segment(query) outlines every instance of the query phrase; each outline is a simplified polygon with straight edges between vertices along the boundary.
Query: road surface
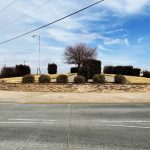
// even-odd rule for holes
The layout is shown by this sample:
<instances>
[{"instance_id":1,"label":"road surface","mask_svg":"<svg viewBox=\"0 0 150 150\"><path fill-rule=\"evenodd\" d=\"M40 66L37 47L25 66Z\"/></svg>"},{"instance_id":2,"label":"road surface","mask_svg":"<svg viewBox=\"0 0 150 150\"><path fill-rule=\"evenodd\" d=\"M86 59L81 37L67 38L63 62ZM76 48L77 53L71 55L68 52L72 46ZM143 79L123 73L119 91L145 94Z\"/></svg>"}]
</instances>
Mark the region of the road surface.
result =
<instances>
[{"instance_id":1,"label":"road surface","mask_svg":"<svg viewBox=\"0 0 150 150\"><path fill-rule=\"evenodd\" d=\"M130 104L122 105L118 104L98 105L76 105L66 104L62 105L50 104L10 104L0 103L0 150L146 150L150 149L150 105L139 104L129 105Z\"/></svg>"}]
</instances>

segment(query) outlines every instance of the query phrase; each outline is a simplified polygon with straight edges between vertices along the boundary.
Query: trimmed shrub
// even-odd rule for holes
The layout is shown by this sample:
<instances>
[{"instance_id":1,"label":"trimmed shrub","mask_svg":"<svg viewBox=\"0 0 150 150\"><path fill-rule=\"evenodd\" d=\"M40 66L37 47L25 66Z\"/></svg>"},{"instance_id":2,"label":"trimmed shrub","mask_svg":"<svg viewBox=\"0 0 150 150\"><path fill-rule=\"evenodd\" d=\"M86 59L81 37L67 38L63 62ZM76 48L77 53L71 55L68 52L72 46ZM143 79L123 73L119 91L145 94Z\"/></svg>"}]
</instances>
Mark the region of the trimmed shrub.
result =
<instances>
[{"instance_id":1,"label":"trimmed shrub","mask_svg":"<svg viewBox=\"0 0 150 150\"><path fill-rule=\"evenodd\" d=\"M133 66L123 66L123 70L122 75L127 75L131 76L133 72ZM121 74L121 73L120 72L120 74Z\"/></svg>"},{"instance_id":2,"label":"trimmed shrub","mask_svg":"<svg viewBox=\"0 0 150 150\"><path fill-rule=\"evenodd\" d=\"M87 67L82 67L82 68L78 70L78 75L85 77L85 82L87 82L89 80L90 74L89 68L86 66Z\"/></svg>"},{"instance_id":3,"label":"trimmed shrub","mask_svg":"<svg viewBox=\"0 0 150 150\"><path fill-rule=\"evenodd\" d=\"M30 83L34 83L35 81L35 77L34 76L29 74L30 75L26 75L22 77L22 83L28 83L26 84Z\"/></svg>"},{"instance_id":4,"label":"trimmed shrub","mask_svg":"<svg viewBox=\"0 0 150 150\"><path fill-rule=\"evenodd\" d=\"M119 74L123 75L136 76L140 76L141 69L139 68L133 68L133 66L105 66L103 72L106 74Z\"/></svg>"},{"instance_id":5,"label":"trimmed shrub","mask_svg":"<svg viewBox=\"0 0 150 150\"><path fill-rule=\"evenodd\" d=\"M66 75L59 75L58 77L57 75L56 82L59 83L68 83L68 76Z\"/></svg>"},{"instance_id":6,"label":"trimmed shrub","mask_svg":"<svg viewBox=\"0 0 150 150\"><path fill-rule=\"evenodd\" d=\"M122 66L116 66L115 68L114 66L113 73L116 74L124 74L124 67Z\"/></svg>"},{"instance_id":7,"label":"trimmed shrub","mask_svg":"<svg viewBox=\"0 0 150 150\"><path fill-rule=\"evenodd\" d=\"M78 68L77 67L73 67L70 69L70 73L77 73L78 72Z\"/></svg>"},{"instance_id":8,"label":"trimmed shrub","mask_svg":"<svg viewBox=\"0 0 150 150\"><path fill-rule=\"evenodd\" d=\"M50 83L51 82L51 78L47 75L41 75L39 78L39 83Z\"/></svg>"},{"instance_id":9,"label":"trimmed shrub","mask_svg":"<svg viewBox=\"0 0 150 150\"><path fill-rule=\"evenodd\" d=\"M105 75L95 74L93 78L93 82L96 83L105 83Z\"/></svg>"},{"instance_id":10,"label":"trimmed shrub","mask_svg":"<svg viewBox=\"0 0 150 150\"><path fill-rule=\"evenodd\" d=\"M84 67L86 67L87 66L89 70L89 79L92 79L95 74L101 74L101 61L93 59L88 59L90 60L86 60L82 65Z\"/></svg>"},{"instance_id":11,"label":"trimmed shrub","mask_svg":"<svg viewBox=\"0 0 150 150\"><path fill-rule=\"evenodd\" d=\"M128 75L132 75L133 70L133 66L105 66L103 72L106 74L117 74Z\"/></svg>"},{"instance_id":12,"label":"trimmed shrub","mask_svg":"<svg viewBox=\"0 0 150 150\"><path fill-rule=\"evenodd\" d=\"M1 76L0 74L1 78L5 78L16 77L23 76L29 74L30 74L31 71L29 66L23 65L16 65L16 67L3 67L1 71Z\"/></svg>"},{"instance_id":13,"label":"trimmed shrub","mask_svg":"<svg viewBox=\"0 0 150 150\"><path fill-rule=\"evenodd\" d=\"M54 64L48 64L48 73L51 74L57 74L57 65L53 63Z\"/></svg>"},{"instance_id":14,"label":"trimmed shrub","mask_svg":"<svg viewBox=\"0 0 150 150\"><path fill-rule=\"evenodd\" d=\"M120 84L125 84L127 82L126 78L122 75L116 75L114 78L115 83Z\"/></svg>"},{"instance_id":15,"label":"trimmed shrub","mask_svg":"<svg viewBox=\"0 0 150 150\"><path fill-rule=\"evenodd\" d=\"M29 66L23 65L19 64L21 65L16 65L15 70L16 76L22 76L27 75L31 73L31 70Z\"/></svg>"},{"instance_id":16,"label":"trimmed shrub","mask_svg":"<svg viewBox=\"0 0 150 150\"><path fill-rule=\"evenodd\" d=\"M81 84L85 83L85 77L80 75L78 75L74 77L74 83Z\"/></svg>"},{"instance_id":17,"label":"trimmed shrub","mask_svg":"<svg viewBox=\"0 0 150 150\"><path fill-rule=\"evenodd\" d=\"M143 77L150 78L150 71L143 71Z\"/></svg>"},{"instance_id":18,"label":"trimmed shrub","mask_svg":"<svg viewBox=\"0 0 150 150\"><path fill-rule=\"evenodd\" d=\"M140 68L133 68L132 71L132 76L140 76L141 70Z\"/></svg>"},{"instance_id":19,"label":"trimmed shrub","mask_svg":"<svg viewBox=\"0 0 150 150\"><path fill-rule=\"evenodd\" d=\"M95 74L101 74L101 61L92 59L88 59L90 60L87 60L83 63L81 67L78 71L78 75L84 76L85 78L86 83L89 79L92 79Z\"/></svg>"},{"instance_id":20,"label":"trimmed shrub","mask_svg":"<svg viewBox=\"0 0 150 150\"><path fill-rule=\"evenodd\" d=\"M114 67L112 66L105 66L103 70L103 73L108 74L113 74L114 72Z\"/></svg>"},{"instance_id":21,"label":"trimmed shrub","mask_svg":"<svg viewBox=\"0 0 150 150\"><path fill-rule=\"evenodd\" d=\"M1 69L1 73L0 77L3 78L8 78L15 77L16 76L15 69L14 67L4 67Z\"/></svg>"}]
</instances>

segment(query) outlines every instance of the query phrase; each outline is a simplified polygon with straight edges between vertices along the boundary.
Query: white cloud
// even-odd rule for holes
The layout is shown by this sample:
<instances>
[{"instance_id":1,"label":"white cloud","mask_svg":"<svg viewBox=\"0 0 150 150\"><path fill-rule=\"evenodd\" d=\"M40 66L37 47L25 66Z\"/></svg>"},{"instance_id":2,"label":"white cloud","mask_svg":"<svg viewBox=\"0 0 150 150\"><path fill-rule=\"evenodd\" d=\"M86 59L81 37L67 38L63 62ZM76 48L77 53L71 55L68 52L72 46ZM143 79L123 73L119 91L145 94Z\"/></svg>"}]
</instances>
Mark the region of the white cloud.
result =
<instances>
[{"instance_id":1,"label":"white cloud","mask_svg":"<svg viewBox=\"0 0 150 150\"><path fill-rule=\"evenodd\" d=\"M99 44L97 48L99 51L100 52L112 52L114 50L111 50L105 47L101 44Z\"/></svg>"},{"instance_id":2,"label":"white cloud","mask_svg":"<svg viewBox=\"0 0 150 150\"><path fill-rule=\"evenodd\" d=\"M127 38L123 39L118 38L114 39L116 38L106 38L108 39L104 40L104 44L107 45L119 45L126 44L124 45L129 46L130 44L128 39Z\"/></svg>"},{"instance_id":3,"label":"white cloud","mask_svg":"<svg viewBox=\"0 0 150 150\"><path fill-rule=\"evenodd\" d=\"M137 14L143 12L143 11L145 7L150 5L150 0L106 0L103 4L104 6L108 8L114 12L118 13L122 15L128 15Z\"/></svg>"},{"instance_id":4,"label":"white cloud","mask_svg":"<svg viewBox=\"0 0 150 150\"><path fill-rule=\"evenodd\" d=\"M108 31L105 33L110 34L120 32L124 31L124 29L116 29L114 30Z\"/></svg>"},{"instance_id":5,"label":"white cloud","mask_svg":"<svg viewBox=\"0 0 150 150\"><path fill-rule=\"evenodd\" d=\"M114 37L113 34L117 32L124 34L124 28L120 25L120 21L122 24L122 20L119 20L119 26L118 22L110 21L109 25L107 21L113 16L117 14L117 16L126 15L130 15L134 14L143 13L146 6L149 5L150 0L110 0L106 0L101 4L72 17L48 27L33 34L41 34L42 54L43 68L50 61L56 61L61 66L65 66L62 63L61 56L64 49L64 45L73 44L77 42L83 42L97 46L95 43L99 40L98 46L99 49L106 52L110 52L111 51L104 46L107 45L115 46L120 45L124 46L125 45L130 46L129 37L125 36L118 36ZM69 0L56 0L49 0L49 3L45 4L47 0L32 0L28 1L26 0L16 1L16 3L6 11L0 15L0 28L2 26L6 28L0 29L1 34L0 41L6 40L12 37L23 33L48 23L75 11L97 0L86 1L88 0L82 0L82 4L80 0L73 1ZM35 70L37 61L37 56L36 52L37 46L37 41L31 38L32 34L10 43L8 43L5 45L1 45L1 57L0 64L6 63L7 64L14 65L22 62L26 59ZM29 14L26 17L8 25L7 24L16 18L25 14ZM0 9L7 5L11 0L2 0L0 7ZM60 68L60 72L65 70L66 66ZM137 42L141 43L143 39L139 38ZM109 10L116 12L110 14ZM103 43L104 45L99 45L99 43ZM35 8L38 8L33 11L31 11ZM18 57L16 60L16 55Z\"/></svg>"},{"instance_id":6,"label":"white cloud","mask_svg":"<svg viewBox=\"0 0 150 150\"><path fill-rule=\"evenodd\" d=\"M121 44L122 44L122 40L118 39L110 39L103 42L105 43L103 44L108 45Z\"/></svg>"},{"instance_id":7,"label":"white cloud","mask_svg":"<svg viewBox=\"0 0 150 150\"><path fill-rule=\"evenodd\" d=\"M83 42L87 43L97 39L99 36L99 34L95 33L79 33L72 31L62 29L58 28L53 28L51 29L50 29L47 31L49 35L49 37L56 41L63 43L66 42L64 43L72 44L78 42Z\"/></svg>"},{"instance_id":8,"label":"white cloud","mask_svg":"<svg viewBox=\"0 0 150 150\"><path fill-rule=\"evenodd\" d=\"M126 38L125 37L124 42L128 47L130 44L130 43L128 39Z\"/></svg>"}]
</instances>

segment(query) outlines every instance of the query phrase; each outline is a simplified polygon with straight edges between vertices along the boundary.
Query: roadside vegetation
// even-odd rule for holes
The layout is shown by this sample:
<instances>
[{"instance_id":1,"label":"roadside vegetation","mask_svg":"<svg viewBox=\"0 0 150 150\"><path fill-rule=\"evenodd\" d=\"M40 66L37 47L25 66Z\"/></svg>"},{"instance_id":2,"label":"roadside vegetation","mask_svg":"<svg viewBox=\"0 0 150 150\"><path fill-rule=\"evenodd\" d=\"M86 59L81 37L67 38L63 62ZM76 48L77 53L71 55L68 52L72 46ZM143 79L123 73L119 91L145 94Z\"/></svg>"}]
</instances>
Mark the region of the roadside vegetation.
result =
<instances>
[{"instance_id":1,"label":"roadside vegetation","mask_svg":"<svg viewBox=\"0 0 150 150\"><path fill-rule=\"evenodd\" d=\"M101 60L98 60L97 57L96 48L92 48L87 46L87 45L80 43L78 44L73 45L75 46L69 46L64 50L63 59L67 64L76 65L70 69L70 73L64 74L57 74L58 70L58 68L57 64L53 63L49 63L47 67L47 74L39 75L32 75L30 66L19 64L21 65L17 65L14 67L10 67L4 66L1 70L0 76L0 80L1 82L12 83L45 83L49 83L54 82L59 83L63 83L65 84L69 82L79 84L83 84L87 82L89 83L102 84L110 82L120 84L124 84L129 83L133 84L137 83L146 84L150 84L150 71L140 71L143 69L132 67L134 66L104 66L104 68L102 71L102 64Z\"/></svg>"},{"instance_id":2,"label":"roadside vegetation","mask_svg":"<svg viewBox=\"0 0 150 150\"><path fill-rule=\"evenodd\" d=\"M128 84L150 84L150 78L141 77L129 76L124 76L126 79ZM68 76L68 83L75 83L82 84L86 83L85 81L85 77L81 76L78 75L74 73L75 74L67 73L69 74L64 74ZM0 82L11 83L21 83L22 81L22 77L15 77L11 78L6 78L0 79ZM111 74L103 74L103 76L105 76L105 83L113 83L114 81L114 79L115 75ZM59 76L58 74L53 74L55 75L46 75L50 77L51 81L50 83L56 83L56 79L58 75ZM88 80L88 83L92 83L92 82L96 84L99 83L99 84L103 84L104 82L100 83L99 79L96 79L96 82L94 77L92 81L92 79ZM42 84L39 80L40 75L34 75L35 81L35 83L40 83ZM77 79L74 77L78 76L78 78ZM97 74L96 76L98 76Z\"/></svg>"},{"instance_id":3,"label":"roadside vegetation","mask_svg":"<svg viewBox=\"0 0 150 150\"><path fill-rule=\"evenodd\" d=\"M80 75L78 75L74 77L74 83L79 84L84 84L85 82L85 77Z\"/></svg>"}]
</instances>

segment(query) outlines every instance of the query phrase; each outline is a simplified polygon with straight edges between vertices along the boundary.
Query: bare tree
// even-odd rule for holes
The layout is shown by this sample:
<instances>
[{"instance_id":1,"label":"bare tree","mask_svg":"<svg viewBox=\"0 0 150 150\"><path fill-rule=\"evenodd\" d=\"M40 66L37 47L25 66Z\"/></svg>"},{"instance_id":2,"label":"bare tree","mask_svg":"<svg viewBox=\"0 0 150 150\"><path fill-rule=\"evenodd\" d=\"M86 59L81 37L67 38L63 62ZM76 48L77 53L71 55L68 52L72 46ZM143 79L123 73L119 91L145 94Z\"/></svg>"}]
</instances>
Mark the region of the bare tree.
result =
<instances>
[{"instance_id":1,"label":"bare tree","mask_svg":"<svg viewBox=\"0 0 150 150\"><path fill-rule=\"evenodd\" d=\"M65 50L64 55L65 63L69 64L73 64L77 65L78 68L80 68L81 64L88 59L94 59L96 56L96 48L92 48L88 47L84 44L82 43L78 43L80 44L77 44L73 46L68 46Z\"/></svg>"}]
</instances>

